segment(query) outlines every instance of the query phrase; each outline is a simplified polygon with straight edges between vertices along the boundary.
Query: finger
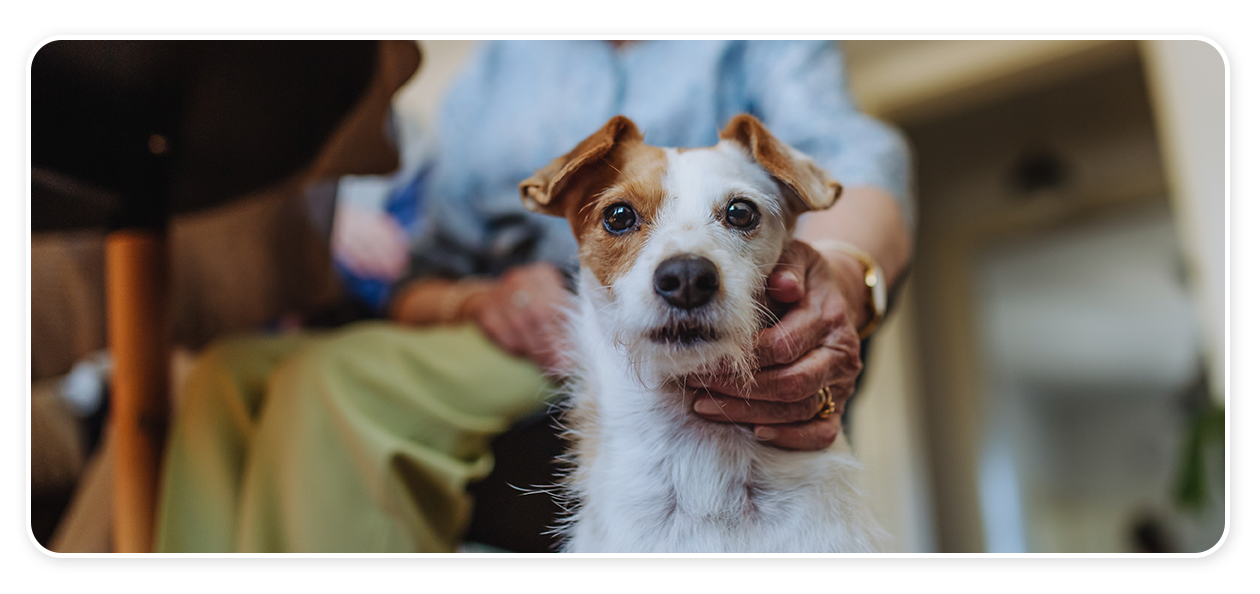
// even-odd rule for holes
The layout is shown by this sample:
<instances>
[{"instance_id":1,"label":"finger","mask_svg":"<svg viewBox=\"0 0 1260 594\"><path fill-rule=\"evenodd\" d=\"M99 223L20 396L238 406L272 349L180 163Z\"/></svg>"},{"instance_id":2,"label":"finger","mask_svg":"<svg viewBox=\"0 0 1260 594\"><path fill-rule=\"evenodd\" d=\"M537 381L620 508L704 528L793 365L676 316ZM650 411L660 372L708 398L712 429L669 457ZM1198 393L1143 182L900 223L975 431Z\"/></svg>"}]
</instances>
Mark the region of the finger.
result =
<instances>
[{"instance_id":1,"label":"finger","mask_svg":"<svg viewBox=\"0 0 1260 594\"><path fill-rule=\"evenodd\" d=\"M522 306L514 302L504 307L510 308L512 317L517 320L522 330L529 333L528 337L531 343L542 344L548 342L543 335L551 331L556 326L558 317L563 311L553 303L554 296L544 289L519 289L512 292L513 302L518 291L524 291L528 297L527 302Z\"/></svg>"},{"instance_id":2,"label":"finger","mask_svg":"<svg viewBox=\"0 0 1260 594\"><path fill-rule=\"evenodd\" d=\"M789 365L764 368L754 374L752 385L746 386L735 377L690 378L688 386L707 389L714 392L754 400L782 402L791 402L812 396L824 386L843 385L852 381L860 370L860 363L848 352L827 347L813 349L797 361Z\"/></svg>"},{"instance_id":3,"label":"finger","mask_svg":"<svg viewBox=\"0 0 1260 594\"><path fill-rule=\"evenodd\" d=\"M825 419L818 419L797 423L774 425L758 425L754 427L755 435L764 442L777 447L790 450L813 451L821 450L831 446L839 435L841 415L839 406L837 412Z\"/></svg>"},{"instance_id":4,"label":"finger","mask_svg":"<svg viewBox=\"0 0 1260 594\"><path fill-rule=\"evenodd\" d=\"M792 401L812 396L826 386L830 386L833 392L846 398L852 393L855 381L863 366L858 349L835 348L827 345L809 352L799 360L787 366L772 367L761 370L754 375L754 384L745 396L750 399L772 401Z\"/></svg>"},{"instance_id":5,"label":"finger","mask_svg":"<svg viewBox=\"0 0 1260 594\"><path fill-rule=\"evenodd\" d=\"M776 301L789 304L799 302L805 295L803 274L798 266L787 266L780 263L768 277L766 283L767 296Z\"/></svg>"},{"instance_id":6,"label":"finger","mask_svg":"<svg viewBox=\"0 0 1260 594\"><path fill-rule=\"evenodd\" d=\"M533 308L527 310L518 308L515 316L511 316L517 321L521 334L521 339L533 360L541 366L545 366L542 362L547 359L550 348L550 342L547 337L548 325L537 310Z\"/></svg>"},{"instance_id":7,"label":"finger","mask_svg":"<svg viewBox=\"0 0 1260 594\"><path fill-rule=\"evenodd\" d=\"M517 334L498 308L491 304L485 308L479 321L482 328L491 340L506 352L515 356L521 356L525 355Z\"/></svg>"},{"instance_id":8,"label":"finger","mask_svg":"<svg viewBox=\"0 0 1260 594\"><path fill-rule=\"evenodd\" d=\"M534 301L538 303L540 308L545 309L549 313L553 313L569 303L573 294L567 289L562 274L552 265L545 263L531 269L530 281L527 287Z\"/></svg>"},{"instance_id":9,"label":"finger","mask_svg":"<svg viewBox=\"0 0 1260 594\"><path fill-rule=\"evenodd\" d=\"M514 343L518 346L519 354L526 356L532 355L535 350L535 330L532 326L529 316L521 309L512 304L500 300L499 311L506 327L513 336Z\"/></svg>"},{"instance_id":10,"label":"finger","mask_svg":"<svg viewBox=\"0 0 1260 594\"><path fill-rule=\"evenodd\" d=\"M760 367L786 364L797 360L807 352L820 344L824 336L833 329L833 324L827 322L815 303L803 302L783 316L777 324L763 331L758 339L755 352Z\"/></svg>"},{"instance_id":11,"label":"finger","mask_svg":"<svg viewBox=\"0 0 1260 594\"><path fill-rule=\"evenodd\" d=\"M537 361L545 360L556 361L557 345L565 334L566 311L564 307L569 302L569 294L564 288L558 274L549 268L539 271L542 280L530 290L531 300L530 304L522 310L528 331L526 338L530 349Z\"/></svg>"},{"instance_id":12,"label":"finger","mask_svg":"<svg viewBox=\"0 0 1260 594\"><path fill-rule=\"evenodd\" d=\"M568 305L572 302L574 295L560 283L559 285L547 287L542 290L540 296L540 307L547 313L548 317L555 317L566 313Z\"/></svg>"},{"instance_id":13,"label":"finger","mask_svg":"<svg viewBox=\"0 0 1260 594\"><path fill-rule=\"evenodd\" d=\"M544 369L550 371L557 376L562 376L569 367L569 363L566 357L569 348L566 329L566 316L563 310L551 304L539 315L545 316L541 321L539 333L541 355L547 362L541 365Z\"/></svg>"},{"instance_id":14,"label":"finger","mask_svg":"<svg viewBox=\"0 0 1260 594\"><path fill-rule=\"evenodd\" d=\"M543 370L561 367L560 355L565 337L563 312L559 311L548 303L539 303L528 308L526 320L528 329L525 339L532 358Z\"/></svg>"},{"instance_id":15,"label":"finger","mask_svg":"<svg viewBox=\"0 0 1260 594\"><path fill-rule=\"evenodd\" d=\"M510 354L513 352L513 347L510 334L506 329L499 315L495 312L487 310L478 318L478 324L482 331L488 339L501 349Z\"/></svg>"},{"instance_id":16,"label":"finger","mask_svg":"<svg viewBox=\"0 0 1260 594\"><path fill-rule=\"evenodd\" d=\"M727 397L716 394L701 393L696 396L693 408L698 415L711 421L771 425L806 421L817 415L822 405L819 398L807 398L794 402L768 402L748 400L736 397Z\"/></svg>"},{"instance_id":17,"label":"finger","mask_svg":"<svg viewBox=\"0 0 1260 594\"><path fill-rule=\"evenodd\" d=\"M795 303L801 300L805 294L805 277L806 271L818 257L817 253L807 243L796 240L792 240L785 248L780 257L779 261L768 277L766 285L767 293L770 298L783 303Z\"/></svg>"}]
</instances>

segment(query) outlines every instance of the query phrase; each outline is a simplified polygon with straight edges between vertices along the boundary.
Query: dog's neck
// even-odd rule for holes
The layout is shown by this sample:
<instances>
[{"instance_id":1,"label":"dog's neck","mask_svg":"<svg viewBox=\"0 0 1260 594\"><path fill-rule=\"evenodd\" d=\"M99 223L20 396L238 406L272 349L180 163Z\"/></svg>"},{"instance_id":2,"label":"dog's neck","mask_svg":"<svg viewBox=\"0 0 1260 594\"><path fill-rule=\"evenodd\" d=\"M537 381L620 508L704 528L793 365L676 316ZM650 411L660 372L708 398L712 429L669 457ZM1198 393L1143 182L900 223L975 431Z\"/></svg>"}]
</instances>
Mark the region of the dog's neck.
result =
<instances>
[{"instance_id":1,"label":"dog's neck","mask_svg":"<svg viewBox=\"0 0 1260 594\"><path fill-rule=\"evenodd\" d=\"M748 428L737 424L710 422L690 413L692 401L677 383L645 384L643 376L626 361L624 348L601 327L597 303L581 296L572 315L573 345L580 354L568 426L573 442L571 453L574 469L565 486L570 496L580 503L565 532L571 550L598 551L758 551L845 550L874 550L874 525L864 525L863 514L849 516L859 498L849 483L835 483L838 477L851 476L857 467L842 436L827 450L810 453L782 450L759 443ZM815 529L819 521L836 526L853 526L826 537L825 543L792 540ZM832 506L838 496L844 505Z\"/></svg>"},{"instance_id":2,"label":"dog's neck","mask_svg":"<svg viewBox=\"0 0 1260 594\"><path fill-rule=\"evenodd\" d=\"M648 360L631 365L624 345L619 344L598 319L600 308L592 298L582 296L572 319L574 347L580 353L570 429L577 435L572 455L578 471L569 484L583 502L583 513L590 515L617 514L618 520L607 518L586 525L606 526L632 517L635 523L656 524L671 521L672 516L707 517L731 517L754 511L749 485L755 485L752 450L756 446L750 432L738 426L707 422L689 412L692 402L678 381L659 375ZM634 536L635 532L623 529L615 538Z\"/></svg>"},{"instance_id":3,"label":"dog's neck","mask_svg":"<svg viewBox=\"0 0 1260 594\"><path fill-rule=\"evenodd\" d=\"M758 514L757 495L767 457L801 454L777 451L758 443L747 426L710 422L690 413L693 401L679 380L659 373L650 361L630 362L626 349L599 317L601 308L589 287L580 287L577 309L572 316L573 345L579 354L572 429L578 439L573 453L580 472L599 476L577 476L579 496L589 501L617 501L618 512L638 516L644 521L663 521L662 515L680 514L695 518L739 517Z\"/></svg>"}]
</instances>

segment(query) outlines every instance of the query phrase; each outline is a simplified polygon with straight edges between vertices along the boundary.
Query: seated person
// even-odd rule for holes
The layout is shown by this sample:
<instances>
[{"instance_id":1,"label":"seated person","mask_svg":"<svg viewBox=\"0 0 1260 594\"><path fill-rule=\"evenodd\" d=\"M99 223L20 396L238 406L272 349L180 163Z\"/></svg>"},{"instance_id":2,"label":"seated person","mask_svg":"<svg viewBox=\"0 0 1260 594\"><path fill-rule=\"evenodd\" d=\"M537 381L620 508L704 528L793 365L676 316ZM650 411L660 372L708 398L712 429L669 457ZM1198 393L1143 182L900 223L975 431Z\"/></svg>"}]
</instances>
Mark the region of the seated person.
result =
<instances>
[{"instance_id":1,"label":"seated person","mask_svg":"<svg viewBox=\"0 0 1260 594\"><path fill-rule=\"evenodd\" d=\"M835 42L632 42L484 42L446 98L436 133L436 157L405 185L419 204L409 270L379 302L391 321L359 323L335 332L224 340L208 350L190 376L168 445L160 502L157 544L158 551L341 552L448 552L456 549L471 511L465 486L490 472L489 440L551 399L565 370L561 311L571 297L568 278L577 270L576 244L566 221L525 212L516 185L619 113L634 119L651 145L708 147L731 116L747 112L759 117L779 139L809 154L846 187L835 208L802 218L797 238L767 282L770 296L794 307L760 338L768 357L751 393L742 394L720 377L706 386L714 398L697 399L696 414L716 422L748 423L770 448L817 449L831 445L840 430L840 414L819 418L798 404L828 385L839 399L850 397L861 362L829 347L839 336L855 335L877 322L860 260L831 240L841 240L864 251L894 280L904 271L910 251L907 149L896 132L858 112L845 92L842 58ZM387 276L399 267L385 255L378 271ZM721 413L713 405L739 402Z\"/></svg>"}]
</instances>

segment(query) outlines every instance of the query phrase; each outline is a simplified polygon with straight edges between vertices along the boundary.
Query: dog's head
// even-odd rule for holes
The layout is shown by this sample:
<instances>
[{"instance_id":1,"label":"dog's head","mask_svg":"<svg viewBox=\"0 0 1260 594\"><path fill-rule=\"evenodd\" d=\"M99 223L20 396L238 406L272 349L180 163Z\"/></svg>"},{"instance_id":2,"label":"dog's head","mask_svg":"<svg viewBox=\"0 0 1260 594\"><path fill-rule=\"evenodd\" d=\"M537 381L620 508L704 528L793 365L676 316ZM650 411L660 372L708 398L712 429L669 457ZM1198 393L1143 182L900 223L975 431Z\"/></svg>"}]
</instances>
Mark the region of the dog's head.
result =
<instances>
[{"instance_id":1,"label":"dog's head","mask_svg":"<svg viewBox=\"0 0 1260 594\"><path fill-rule=\"evenodd\" d=\"M806 155L776 140L755 117L740 114L729 122L716 146L698 149L675 149L647 146L633 121L619 115L594 134L520 184L523 202L529 210L567 218L578 243L582 270L581 293L600 311L597 322L625 346L633 364L646 365L661 379L696 373L726 371L749 373L755 334L769 321L763 298L765 280L792 235L799 213L829 208L839 197L842 188Z\"/></svg>"}]
</instances>

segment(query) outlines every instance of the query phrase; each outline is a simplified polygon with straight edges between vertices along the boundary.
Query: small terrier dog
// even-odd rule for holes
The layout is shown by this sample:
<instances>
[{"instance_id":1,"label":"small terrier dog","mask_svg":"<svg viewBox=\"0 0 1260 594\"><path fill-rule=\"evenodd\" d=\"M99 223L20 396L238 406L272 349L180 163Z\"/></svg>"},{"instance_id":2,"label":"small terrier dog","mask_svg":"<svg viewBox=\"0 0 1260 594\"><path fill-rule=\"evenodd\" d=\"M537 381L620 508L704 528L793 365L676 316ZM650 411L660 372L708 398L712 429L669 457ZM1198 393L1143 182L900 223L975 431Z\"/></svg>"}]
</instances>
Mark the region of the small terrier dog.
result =
<instances>
[{"instance_id":1,"label":"small terrier dog","mask_svg":"<svg viewBox=\"0 0 1260 594\"><path fill-rule=\"evenodd\" d=\"M854 483L858 467L841 436L830 449L812 452L788 451L759 443L747 426L707 421L690 412L695 395L684 387L687 376L724 373L752 379L756 333L773 322L763 295L766 278L794 233L797 216L806 211L828 209L839 197L842 187L804 154L776 140L756 118L745 114L731 119L716 146L694 150L647 146L633 121L615 116L604 127L519 185L525 206L533 211L567 218L578 241L581 270L575 309L569 317L574 366L571 407L565 421L573 444L568 458L574 465L563 486L572 508L560 530L566 552L871 552L879 550L884 537Z\"/></svg>"}]
</instances>

